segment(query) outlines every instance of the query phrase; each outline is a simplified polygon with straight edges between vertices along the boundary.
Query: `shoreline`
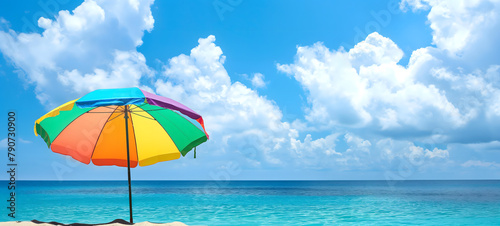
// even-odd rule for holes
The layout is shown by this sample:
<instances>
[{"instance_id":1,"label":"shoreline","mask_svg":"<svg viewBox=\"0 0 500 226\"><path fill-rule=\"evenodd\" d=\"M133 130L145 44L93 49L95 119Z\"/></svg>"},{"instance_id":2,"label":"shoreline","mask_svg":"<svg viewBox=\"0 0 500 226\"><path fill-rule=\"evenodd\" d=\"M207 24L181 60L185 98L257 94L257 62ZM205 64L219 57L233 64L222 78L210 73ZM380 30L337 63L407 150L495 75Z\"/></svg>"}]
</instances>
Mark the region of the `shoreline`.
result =
<instances>
[{"instance_id":1,"label":"shoreline","mask_svg":"<svg viewBox=\"0 0 500 226\"><path fill-rule=\"evenodd\" d=\"M96 225L109 226L122 226L126 225L145 226L187 226L187 225L181 222L161 223L154 223L146 221L132 224L124 220L120 219L119 219L114 220L114 221L106 223L89 224L81 223L75 223L65 224L57 222L51 221L53 222L43 222L35 220L29 221L14 221L0 222L0 226L9 226L13 225L20 226L92 226Z\"/></svg>"}]
</instances>

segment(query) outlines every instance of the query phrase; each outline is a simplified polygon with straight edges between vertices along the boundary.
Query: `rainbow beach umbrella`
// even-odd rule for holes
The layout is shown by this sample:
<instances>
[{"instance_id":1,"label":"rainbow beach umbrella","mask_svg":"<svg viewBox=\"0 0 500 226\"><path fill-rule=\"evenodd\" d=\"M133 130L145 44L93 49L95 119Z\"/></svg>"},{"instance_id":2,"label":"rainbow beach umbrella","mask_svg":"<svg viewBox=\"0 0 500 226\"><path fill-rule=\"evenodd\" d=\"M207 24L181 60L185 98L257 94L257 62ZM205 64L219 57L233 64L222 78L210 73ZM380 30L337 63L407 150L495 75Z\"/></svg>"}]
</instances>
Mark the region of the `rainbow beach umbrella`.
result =
<instances>
[{"instance_id":1,"label":"rainbow beach umbrella","mask_svg":"<svg viewBox=\"0 0 500 226\"><path fill-rule=\"evenodd\" d=\"M70 156L80 162L87 164L92 163L99 166L113 165L128 168L129 199L130 221L133 224L130 168L152 165L159 162L173 160L185 155L194 148L194 155L196 159L196 147L206 141L209 137L205 130L203 119L200 115L189 108L171 99L153 94L137 88L124 88L120 89L107 89L95 90L80 98L66 103L54 109L40 118L35 123L35 134L40 135L52 151L61 154Z\"/></svg>"}]
</instances>

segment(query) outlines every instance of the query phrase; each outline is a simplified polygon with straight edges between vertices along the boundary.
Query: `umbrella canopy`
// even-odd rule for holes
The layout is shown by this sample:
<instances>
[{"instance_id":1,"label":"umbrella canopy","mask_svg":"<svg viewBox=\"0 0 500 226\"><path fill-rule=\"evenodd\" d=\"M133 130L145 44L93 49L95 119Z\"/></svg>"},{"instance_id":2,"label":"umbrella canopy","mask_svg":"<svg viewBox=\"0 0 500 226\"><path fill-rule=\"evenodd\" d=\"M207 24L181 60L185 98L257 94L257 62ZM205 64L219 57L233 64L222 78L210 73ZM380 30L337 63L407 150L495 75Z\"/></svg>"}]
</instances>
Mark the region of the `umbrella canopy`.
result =
<instances>
[{"instance_id":1,"label":"umbrella canopy","mask_svg":"<svg viewBox=\"0 0 500 226\"><path fill-rule=\"evenodd\" d=\"M128 168L130 222L133 224L130 168L151 165L163 161L174 160L186 155L189 151L209 139L209 137L205 130L203 119L200 115L187 107L171 99L153 94L137 88L125 88L121 89L106 89L96 90L80 98L66 103L54 109L35 122L35 134L41 136L53 152L70 156L76 160L86 164L92 163L99 166L114 165Z\"/></svg>"},{"instance_id":2,"label":"umbrella canopy","mask_svg":"<svg viewBox=\"0 0 500 226\"><path fill-rule=\"evenodd\" d=\"M78 99L66 103L46 114L35 122L35 134L41 136L53 152L71 156L76 160L86 164L91 162L95 165L113 165L127 167L127 155L125 125L123 119L125 115L125 107L128 106L127 116L130 127L128 132L130 147L130 167L151 165L163 161L174 160L186 155L190 150L209 139L205 129L202 117L191 109L173 100L144 91L138 88L126 88L124 89L104 89L94 91Z\"/></svg>"}]
</instances>

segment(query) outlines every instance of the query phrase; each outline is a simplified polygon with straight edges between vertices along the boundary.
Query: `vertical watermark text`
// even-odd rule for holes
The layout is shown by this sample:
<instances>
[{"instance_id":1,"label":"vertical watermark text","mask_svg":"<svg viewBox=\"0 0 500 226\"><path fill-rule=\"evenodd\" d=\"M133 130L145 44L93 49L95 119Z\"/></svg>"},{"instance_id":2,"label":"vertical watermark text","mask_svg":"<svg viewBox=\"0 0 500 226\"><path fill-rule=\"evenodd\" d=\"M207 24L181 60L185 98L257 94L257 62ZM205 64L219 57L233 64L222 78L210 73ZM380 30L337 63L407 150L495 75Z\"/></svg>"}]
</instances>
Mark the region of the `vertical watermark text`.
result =
<instances>
[{"instance_id":1,"label":"vertical watermark text","mask_svg":"<svg viewBox=\"0 0 500 226\"><path fill-rule=\"evenodd\" d=\"M8 181L8 189L9 193L7 201L8 216L15 219L16 201L16 196L15 192L16 186L16 170L17 166L16 157L16 116L15 112L8 112L7 121L7 162L7 166L8 170L6 171L8 175L9 180Z\"/></svg>"}]
</instances>

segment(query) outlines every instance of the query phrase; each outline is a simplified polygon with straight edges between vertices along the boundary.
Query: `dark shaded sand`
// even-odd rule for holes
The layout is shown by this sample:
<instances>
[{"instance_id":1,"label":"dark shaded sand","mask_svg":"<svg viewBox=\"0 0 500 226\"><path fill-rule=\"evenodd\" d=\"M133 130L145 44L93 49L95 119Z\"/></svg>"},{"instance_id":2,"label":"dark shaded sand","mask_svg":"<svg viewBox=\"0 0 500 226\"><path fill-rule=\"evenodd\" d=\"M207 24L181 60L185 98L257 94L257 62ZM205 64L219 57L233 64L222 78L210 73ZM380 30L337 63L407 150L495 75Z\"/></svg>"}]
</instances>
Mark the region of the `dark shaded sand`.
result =
<instances>
[{"instance_id":1,"label":"dark shaded sand","mask_svg":"<svg viewBox=\"0 0 500 226\"><path fill-rule=\"evenodd\" d=\"M121 226L125 225L144 226L188 226L185 224L180 222L164 223L156 223L146 222L148 221L138 223L130 224L129 222L122 219L117 219L113 221L108 223L96 224L88 224L76 223L66 224L55 222L43 222L35 220L29 221L16 221L4 222L0 222L0 226L12 226L10 225L17 226L92 226L96 225L109 226Z\"/></svg>"}]
</instances>

